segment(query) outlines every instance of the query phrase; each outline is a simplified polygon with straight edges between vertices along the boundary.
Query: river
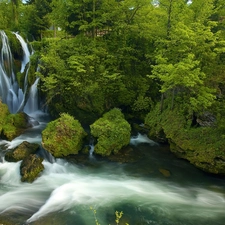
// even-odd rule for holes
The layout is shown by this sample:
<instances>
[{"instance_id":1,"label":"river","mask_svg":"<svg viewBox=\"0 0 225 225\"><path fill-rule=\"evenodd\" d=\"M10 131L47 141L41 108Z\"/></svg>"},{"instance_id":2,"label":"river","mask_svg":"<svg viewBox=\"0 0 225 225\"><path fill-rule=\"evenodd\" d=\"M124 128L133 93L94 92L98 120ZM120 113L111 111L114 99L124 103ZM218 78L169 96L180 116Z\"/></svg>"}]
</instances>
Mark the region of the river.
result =
<instances>
[{"instance_id":1,"label":"river","mask_svg":"<svg viewBox=\"0 0 225 225\"><path fill-rule=\"evenodd\" d=\"M54 159L48 156L43 162L45 169L39 178L31 184L20 182L19 166L21 162L13 163L5 161L3 156L0 165L0 224L9 225L21 224L44 225L93 225L98 223L102 225L115 224L115 211L124 212L119 224L140 225L150 224L159 225L224 225L225 217L225 179L207 174L194 167L184 160L178 159L169 151L168 146L158 144L141 135L131 138L131 147L141 154L135 162L125 163L114 162L91 155L87 156L85 160L76 163L62 159ZM10 142L0 141L2 157L4 147L13 148L24 140L36 143L41 143L41 132L47 124L46 114L39 113L37 118L40 124L30 129L24 134Z\"/></svg>"}]
</instances>

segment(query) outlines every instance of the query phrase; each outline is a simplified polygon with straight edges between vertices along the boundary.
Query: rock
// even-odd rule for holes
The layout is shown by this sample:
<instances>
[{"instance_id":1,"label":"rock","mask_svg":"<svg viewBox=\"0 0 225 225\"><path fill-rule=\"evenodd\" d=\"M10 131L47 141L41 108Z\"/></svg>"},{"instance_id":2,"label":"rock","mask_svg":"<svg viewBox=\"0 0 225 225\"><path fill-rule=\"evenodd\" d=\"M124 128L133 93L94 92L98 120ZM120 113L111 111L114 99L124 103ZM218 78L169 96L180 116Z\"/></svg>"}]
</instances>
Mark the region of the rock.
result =
<instances>
[{"instance_id":1,"label":"rock","mask_svg":"<svg viewBox=\"0 0 225 225\"><path fill-rule=\"evenodd\" d=\"M82 148L84 139L87 135L80 123L71 116L67 114L63 113L59 118L49 123L48 124L46 128L42 132L42 144L44 149L48 151L55 157L62 157L67 156L71 154L78 154L78 153Z\"/></svg>"},{"instance_id":2,"label":"rock","mask_svg":"<svg viewBox=\"0 0 225 225\"><path fill-rule=\"evenodd\" d=\"M160 168L159 171L164 177L170 177L171 175L170 171L169 171L165 169Z\"/></svg>"},{"instance_id":3,"label":"rock","mask_svg":"<svg viewBox=\"0 0 225 225\"><path fill-rule=\"evenodd\" d=\"M8 162L16 162L22 160L31 154L33 154L39 149L39 145L34 143L30 143L26 141L24 141L18 146L14 149L7 152L6 151L5 158Z\"/></svg>"},{"instance_id":4,"label":"rock","mask_svg":"<svg viewBox=\"0 0 225 225\"><path fill-rule=\"evenodd\" d=\"M31 154L23 160L20 167L21 181L23 182L27 182L32 183L39 175L44 169L44 167L42 163L43 159L34 154Z\"/></svg>"},{"instance_id":5,"label":"rock","mask_svg":"<svg viewBox=\"0 0 225 225\"><path fill-rule=\"evenodd\" d=\"M97 144L96 144L94 149L94 153L97 154L104 156L108 156L112 154L117 154L122 148L123 147L128 145L130 141L131 130L131 126L130 125L124 118L124 116L120 110L120 109L115 108L110 111L104 114L103 117L94 122L90 127L91 129L91 133L96 139L97 137Z\"/></svg>"},{"instance_id":6,"label":"rock","mask_svg":"<svg viewBox=\"0 0 225 225\"><path fill-rule=\"evenodd\" d=\"M142 158L143 158L143 154L136 150L129 146L127 146L123 147L117 154L112 154L109 156L108 157L109 160L112 161L123 163L129 163L127 162L131 163L136 162Z\"/></svg>"},{"instance_id":7,"label":"rock","mask_svg":"<svg viewBox=\"0 0 225 225\"><path fill-rule=\"evenodd\" d=\"M200 126L205 127L211 127L215 125L216 120L215 116L208 112L206 112L202 115L197 117L199 118L196 119L196 121Z\"/></svg>"},{"instance_id":8,"label":"rock","mask_svg":"<svg viewBox=\"0 0 225 225\"><path fill-rule=\"evenodd\" d=\"M20 113L14 114L10 114L5 117L4 123L2 126L2 132L1 136L3 139L12 140L16 137L22 134L27 128L31 127L31 125L29 123L29 119L28 115L22 112Z\"/></svg>"}]
</instances>

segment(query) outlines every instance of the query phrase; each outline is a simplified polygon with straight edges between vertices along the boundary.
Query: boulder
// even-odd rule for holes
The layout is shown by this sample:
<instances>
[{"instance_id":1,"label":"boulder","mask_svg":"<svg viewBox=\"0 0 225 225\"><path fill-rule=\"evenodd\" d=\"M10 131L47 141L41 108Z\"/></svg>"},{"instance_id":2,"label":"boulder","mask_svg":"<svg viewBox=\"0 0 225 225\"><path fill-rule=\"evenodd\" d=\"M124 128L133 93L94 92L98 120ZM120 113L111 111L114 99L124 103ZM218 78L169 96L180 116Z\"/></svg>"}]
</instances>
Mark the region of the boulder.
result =
<instances>
[{"instance_id":1,"label":"boulder","mask_svg":"<svg viewBox=\"0 0 225 225\"><path fill-rule=\"evenodd\" d=\"M39 145L35 143L30 143L26 141L24 141L18 146L14 149L8 151L5 155L5 159L9 162L16 162L22 160L31 154L33 154L39 149Z\"/></svg>"},{"instance_id":2,"label":"boulder","mask_svg":"<svg viewBox=\"0 0 225 225\"><path fill-rule=\"evenodd\" d=\"M42 163L43 159L34 154L31 154L23 160L20 166L21 181L24 182L32 183L39 175L44 169L44 167Z\"/></svg>"},{"instance_id":3,"label":"boulder","mask_svg":"<svg viewBox=\"0 0 225 225\"><path fill-rule=\"evenodd\" d=\"M46 128L42 131L42 144L43 148L50 152L54 157L62 157L67 156L71 154L78 154L78 153L82 148L84 139L87 135L83 128L78 120L76 120L71 116L67 114L63 113L59 118L49 123L48 124Z\"/></svg>"},{"instance_id":4,"label":"boulder","mask_svg":"<svg viewBox=\"0 0 225 225\"><path fill-rule=\"evenodd\" d=\"M31 127L30 123L29 122L29 117L26 113L20 112L21 113L13 114L8 114L5 118L4 122L2 125L2 130L1 137L2 139L6 139L10 141L14 139L16 137L22 134L27 128Z\"/></svg>"},{"instance_id":5,"label":"boulder","mask_svg":"<svg viewBox=\"0 0 225 225\"><path fill-rule=\"evenodd\" d=\"M123 147L128 145L130 141L131 130L131 126L130 125L125 119L120 109L114 108L108 112L103 115L103 117L94 122L90 127L91 129L91 133L96 139L97 137L97 144L96 144L94 149L94 153L104 156L108 156L112 154L117 154Z\"/></svg>"}]
</instances>

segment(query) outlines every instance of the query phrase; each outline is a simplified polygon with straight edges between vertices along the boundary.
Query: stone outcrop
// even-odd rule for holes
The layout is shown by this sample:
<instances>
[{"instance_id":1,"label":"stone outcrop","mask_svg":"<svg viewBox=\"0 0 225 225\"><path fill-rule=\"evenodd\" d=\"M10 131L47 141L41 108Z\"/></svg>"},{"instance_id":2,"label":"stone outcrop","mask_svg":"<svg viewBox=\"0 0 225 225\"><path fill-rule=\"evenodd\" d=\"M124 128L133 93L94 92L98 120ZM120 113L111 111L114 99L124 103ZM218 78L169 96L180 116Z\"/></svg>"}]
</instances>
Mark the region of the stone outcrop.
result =
<instances>
[{"instance_id":1,"label":"stone outcrop","mask_svg":"<svg viewBox=\"0 0 225 225\"><path fill-rule=\"evenodd\" d=\"M82 148L84 139L87 135L80 123L71 116L67 114L63 113L59 118L49 123L48 124L46 128L42 132L42 144L43 148L50 152L54 157L62 157L67 156L71 154L78 154L78 153Z\"/></svg>"},{"instance_id":2,"label":"stone outcrop","mask_svg":"<svg viewBox=\"0 0 225 225\"><path fill-rule=\"evenodd\" d=\"M124 119L124 115L122 113L119 109L115 108L108 112L103 115L103 117L94 122L90 127L91 129L91 133L96 139L97 137L97 144L96 144L94 149L94 153L104 156L108 156L112 154L117 154L122 148L123 147L128 145L130 140L131 131L131 127L129 123Z\"/></svg>"},{"instance_id":3,"label":"stone outcrop","mask_svg":"<svg viewBox=\"0 0 225 225\"><path fill-rule=\"evenodd\" d=\"M40 174L44 169L44 167L42 163L43 159L34 154L31 154L23 160L20 167L21 181L23 182L27 182L32 183Z\"/></svg>"},{"instance_id":4,"label":"stone outcrop","mask_svg":"<svg viewBox=\"0 0 225 225\"><path fill-rule=\"evenodd\" d=\"M7 151L5 155L5 159L10 162L16 162L22 160L27 157L31 154L33 154L39 149L39 145L35 143L30 143L26 141L24 141L18 146L14 149Z\"/></svg>"}]
</instances>

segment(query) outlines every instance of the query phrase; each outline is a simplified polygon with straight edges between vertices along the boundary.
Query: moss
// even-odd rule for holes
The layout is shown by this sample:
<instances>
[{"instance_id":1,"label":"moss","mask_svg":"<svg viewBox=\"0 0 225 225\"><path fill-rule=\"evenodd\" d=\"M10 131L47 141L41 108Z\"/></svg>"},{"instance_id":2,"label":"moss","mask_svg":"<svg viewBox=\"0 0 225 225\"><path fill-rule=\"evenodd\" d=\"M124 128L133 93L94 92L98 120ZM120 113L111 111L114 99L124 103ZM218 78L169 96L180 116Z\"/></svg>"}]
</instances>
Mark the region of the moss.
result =
<instances>
[{"instance_id":1,"label":"moss","mask_svg":"<svg viewBox=\"0 0 225 225\"><path fill-rule=\"evenodd\" d=\"M22 113L13 114L9 114L5 119L5 123L2 130L3 135L6 139L11 140L23 133L25 129L26 129L30 126L29 125L28 121L27 116L25 113L21 112Z\"/></svg>"},{"instance_id":2,"label":"moss","mask_svg":"<svg viewBox=\"0 0 225 225\"><path fill-rule=\"evenodd\" d=\"M6 30L6 34L9 40L9 44L12 52L12 54L14 58L14 59L19 60L21 61L23 58L23 50L21 45L19 41L16 37L15 34L11 33L13 32L7 32Z\"/></svg>"},{"instance_id":3,"label":"moss","mask_svg":"<svg viewBox=\"0 0 225 225\"><path fill-rule=\"evenodd\" d=\"M24 141L18 146L14 149L10 151L7 151L5 155L5 159L10 162L16 162L22 160L27 157L31 154L33 154L38 150L39 146L38 144L32 143L31 143Z\"/></svg>"},{"instance_id":4,"label":"moss","mask_svg":"<svg viewBox=\"0 0 225 225\"><path fill-rule=\"evenodd\" d=\"M32 183L39 175L44 169L44 167L42 163L43 159L38 157L37 155L31 154L23 160L20 167L21 181L23 182L27 182Z\"/></svg>"},{"instance_id":5,"label":"moss","mask_svg":"<svg viewBox=\"0 0 225 225\"><path fill-rule=\"evenodd\" d=\"M160 113L158 104L155 109L147 115L145 122L150 128L149 135L158 135L161 131L165 134L170 143L171 151L175 153L179 157L189 160L192 164L201 169L207 172L217 174L221 174L225 175L225 140L223 137L223 131L216 126L206 127L191 127L191 118L188 114L184 114L178 107L173 110L167 109Z\"/></svg>"},{"instance_id":6,"label":"moss","mask_svg":"<svg viewBox=\"0 0 225 225\"><path fill-rule=\"evenodd\" d=\"M129 123L124 119L124 116L120 110L115 108L108 112L104 114L102 118L101 118L96 121L90 126L92 135L97 138L97 143L95 146L95 153L104 156L108 156L113 153L116 154L123 147L129 144L131 128Z\"/></svg>"},{"instance_id":7,"label":"moss","mask_svg":"<svg viewBox=\"0 0 225 225\"><path fill-rule=\"evenodd\" d=\"M5 124L6 119L7 117L10 113L7 105L1 102L1 99L0 102L0 135L2 131Z\"/></svg>"},{"instance_id":8,"label":"moss","mask_svg":"<svg viewBox=\"0 0 225 225\"><path fill-rule=\"evenodd\" d=\"M43 147L48 151L54 156L57 157L61 157L66 156L70 154L78 154L78 152L82 149L84 136L85 137L87 135L78 120L76 120L71 116L67 114L63 113L59 118L49 123L45 129L42 133Z\"/></svg>"}]
</instances>

